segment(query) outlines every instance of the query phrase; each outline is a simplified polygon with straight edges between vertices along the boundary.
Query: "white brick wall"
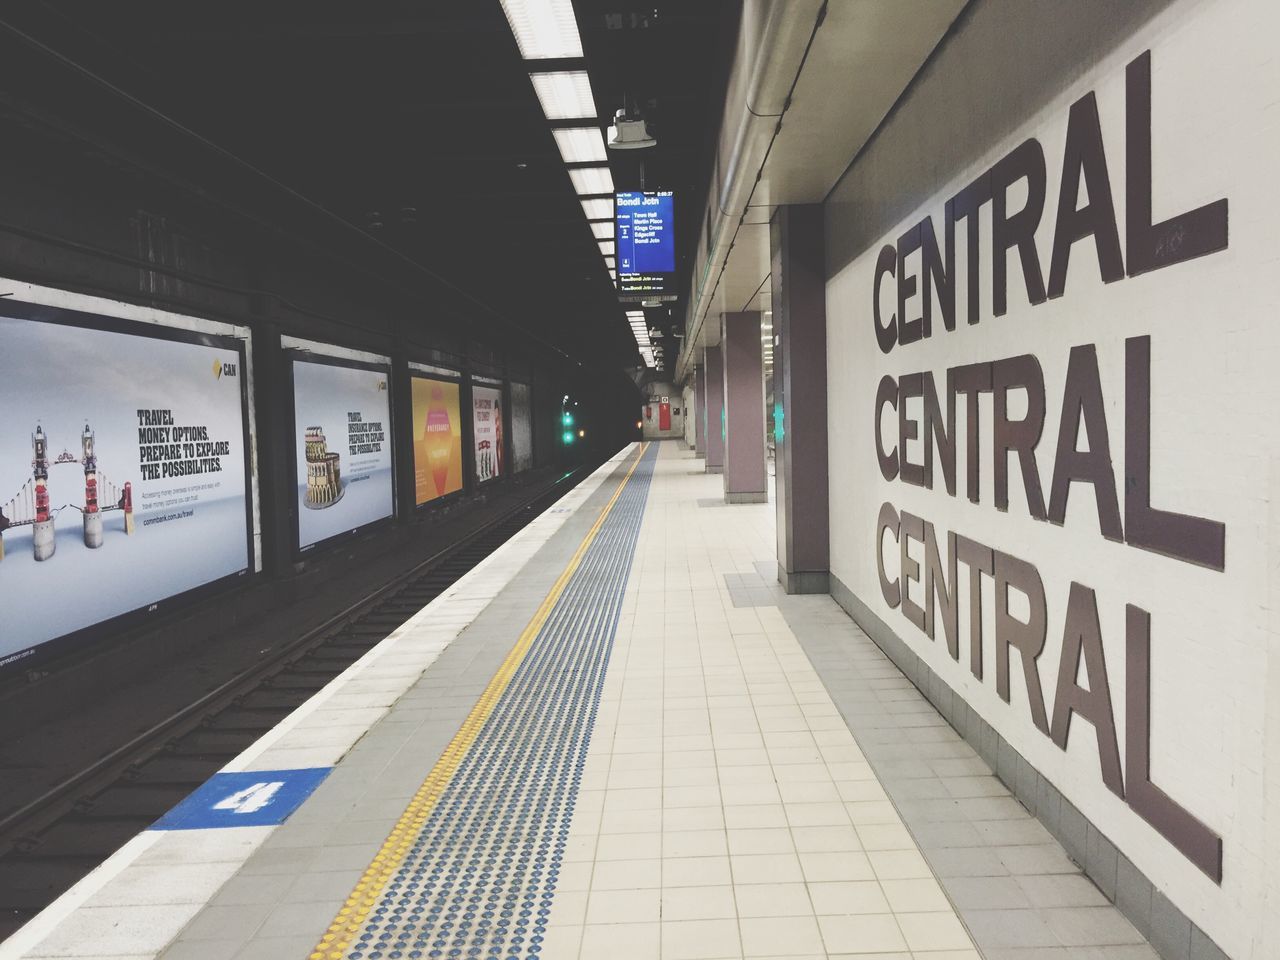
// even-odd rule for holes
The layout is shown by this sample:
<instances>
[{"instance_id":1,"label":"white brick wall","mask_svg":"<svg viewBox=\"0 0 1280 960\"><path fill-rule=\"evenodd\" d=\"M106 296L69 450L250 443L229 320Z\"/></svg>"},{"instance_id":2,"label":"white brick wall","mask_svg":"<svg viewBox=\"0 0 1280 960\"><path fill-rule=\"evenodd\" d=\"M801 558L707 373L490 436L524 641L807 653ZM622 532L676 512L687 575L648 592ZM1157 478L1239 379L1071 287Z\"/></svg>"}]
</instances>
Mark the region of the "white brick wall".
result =
<instances>
[{"instance_id":1,"label":"white brick wall","mask_svg":"<svg viewBox=\"0 0 1280 960\"><path fill-rule=\"evenodd\" d=\"M1280 511L1280 310L1280 66L1276 46L1279 7L1273 0L1189 0L1174 7L1073 83L1030 124L998 144L835 277L828 286L831 570L1120 847L1168 897L1237 960L1280 958ZM1096 92L1122 247L1125 235L1125 65L1148 48L1152 51L1153 212L1158 221L1225 196L1229 202L1229 247L1219 253L1103 285L1091 239L1073 245L1065 296L1030 307L1017 255L1009 252L1009 313L991 316L990 203L982 208L981 324L966 324L963 225L958 228L957 328L948 334L935 315L933 337L883 353L876 346L871 309L877 251L930 213L941 245L945 201L1030 135L1043 143L1049 184L1036 246L1047 283L1069 105L1091 90ZM1122 516L1124 511L1124 340L1151 336L1152 504L1226 524L1226 570L1215 571L1102 538L1091 486L1073 483L1063 527L1030 518L1016 457L1010 457L1010 506L1005 514L992 505L991 394L981 397L981 503L965 499L964 411L958 415L957 497L947 495L935 462L934 490L883 480L877 464L872 414L879 378L932 370L945 412L947 368L1030 353L1039 359L1045 378L1046 419L1036 458L1048 502L1068 354L1075 344L1096 344ZM1074 580L1096 590L1121 754L1125 751L1125 604L1134 604L1152 613L1151 780L1223 838L1223 880L1216 884L1102 783L1092 726L1077 716L1065 754L1032 725L1017 653L1011 657L1011 705L995 693L993 585L984 577L985 681L968 672L968 569L960 564L960 663L949 658L940 626L932 642L882 599L875 561L876 515L884 501L934 523L943 552L948 529L1035 564L1046 586L1049 634L1039 667L1050 717L1069 585ZM898 575L891 539L885 551L889 577ZM882 301L885 316L896 309L889 280ZM885 445L896 443L896 423L885 422ZM920 462L922 444L908 446L911 460ZM923 585L913 585L912 598L923 604Z\"/></svg>"}]
</instances>

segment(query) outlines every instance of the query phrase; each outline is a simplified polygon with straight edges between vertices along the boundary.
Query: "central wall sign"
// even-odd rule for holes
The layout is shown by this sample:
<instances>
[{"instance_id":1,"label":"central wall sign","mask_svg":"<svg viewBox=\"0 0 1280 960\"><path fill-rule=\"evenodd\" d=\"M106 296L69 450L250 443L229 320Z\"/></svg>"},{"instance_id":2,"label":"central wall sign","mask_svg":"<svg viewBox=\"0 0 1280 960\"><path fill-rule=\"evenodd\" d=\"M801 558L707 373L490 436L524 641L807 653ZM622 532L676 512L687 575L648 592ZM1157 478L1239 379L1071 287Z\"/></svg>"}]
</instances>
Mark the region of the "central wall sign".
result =
<instances>
[{"instance_id":1,"label":"central wall sign","mask_svg":"<svg viewBox=\"0 0 1280 960\"><path fill-rule=\"evenodd\" d=\"M1048 160L1039 139L1026 139L946 202L941 244L929 215L880 250L875 268L870 309L876 343L883 354L957 330L957 253L962 246L968 270L963 317L972 326L984 319L978 270L990 262L991 315L999 318L1009 310L1008 256L1017 255L1028 305L1064 296L1072 254L1081 244L1093 245L1102 281L1109 284L1227 249L1228 199L1221 198L1152 222L1151 55L1148 50L1127 65L1125 88L1125 180L1112 185L1096 96L1092 91L1070 106L1062 158L1055 165L1059 191L1046 284L1035 240L1047 204ZM988 468L994 480L993 507L1008 512L1011 462L1017 465L1030 517L1063 526L1072 489L1091 488L1101 537L1216 570L1225 568L1225 527L1220 521L1155 507L1152 500L1151 383L1151 336L1134 336L1124 341L1123 417L1109 416L1095 343L1070 348L1051 468L1043 478L1035 453L1051 410L1039 357L1030 353L952 366L939 379L929 370L881 377L874 400L875 454L883 478L958 496L957 447L965 449L964 496L981 504L980 473ZM1126 763L1121 764L1095 590L1073 580L1060 625L1062 641L1050 718L1040 662L1050 624L1043 581L1034 563L953 531L941 537L930 521L885 502L876 521L876 560L883 599L932 640L940 624L951 658L960 660L958 621L963 606L970 619L968 662L975 678L983 681L983 644L994 644L997 694L1008 704L1018 676L1032 724L1062 749L1067 749L1073 716L1088 721L1096 738L1101 777L1108 787L1215 881L1222 881L1222 838L1152 782L1149 760L1152 616L1132 603L1126 611ZM982 578L995 582L995 636L985 636L981 619ZM905 581L922 582L911 543L924 547L923 606L912 599ZM991 432L986 433L978 411L981 396L992 398ZM961 601L956 565L967 566L971 595ZM979 212L990 206L990 229L985 243L980 239ZM1118 475L1112 460L1113 436L1124 454L1124 471ZM1012 613L1010 591L1027 599L1025 616ZM897 545L896 565L885 565L885 538ZM1116 196L1125 203L1124 245L1117 219ZM1009 199L1017 183L1025 195L1015 210ZM964 436L957 432L957 411L966 406ZM907 455L910 442L923 444L919 461ZM887 410L896 415L896 431L885 430ZM1015 415L1012 395L1026 399ZM1089 685L1078 682L1083 660ZM1077 443L1083 425L1088 447Z\"/></svg>"}]
</instances>

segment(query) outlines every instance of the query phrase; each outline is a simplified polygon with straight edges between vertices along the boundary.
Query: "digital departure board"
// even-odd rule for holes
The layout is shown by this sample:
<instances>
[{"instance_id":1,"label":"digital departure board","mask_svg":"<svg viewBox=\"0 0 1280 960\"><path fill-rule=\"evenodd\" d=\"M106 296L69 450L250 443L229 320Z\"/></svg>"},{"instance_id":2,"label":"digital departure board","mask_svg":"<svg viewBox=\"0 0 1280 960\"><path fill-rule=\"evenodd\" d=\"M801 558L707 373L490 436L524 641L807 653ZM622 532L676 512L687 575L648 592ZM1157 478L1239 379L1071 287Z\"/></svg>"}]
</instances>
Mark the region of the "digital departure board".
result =
<instances>
[{"instance_id":1,"label":"digital departure board","mask_svg":"<svg viewBox=\"0 0 1280 960\"><path fill-rule=\"evenodd\" d=\"M674 212L674 199L672 191L650 191L646 192L618 192L615 199L615 231L619 297L621 301L676 300Z\"/></svg>"}]
</instances>

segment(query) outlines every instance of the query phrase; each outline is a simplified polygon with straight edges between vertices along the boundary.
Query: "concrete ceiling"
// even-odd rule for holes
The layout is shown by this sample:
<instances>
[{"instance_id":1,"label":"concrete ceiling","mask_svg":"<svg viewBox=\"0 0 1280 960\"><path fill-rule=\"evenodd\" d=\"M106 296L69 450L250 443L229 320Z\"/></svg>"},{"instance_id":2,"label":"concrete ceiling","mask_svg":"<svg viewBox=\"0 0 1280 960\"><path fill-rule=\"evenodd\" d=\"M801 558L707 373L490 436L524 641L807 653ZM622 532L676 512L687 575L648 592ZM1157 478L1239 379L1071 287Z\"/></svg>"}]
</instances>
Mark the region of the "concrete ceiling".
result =
<instances>
[{"instance_id":1,"label":"concrete ceiling","mask_svg":"<svg viewBox=\"0 0 1280 960\"><path fill-rule=\"evenodd\" d=\"M826 4L825 16L813 31L807 54L796 46L780 53L797 61L786 73L794 85L780 123L757 124L751 135L772 140L759 151L765 159L753 169L738 167L736 176L757 178L743 209L723 212L734 217L731 246L704 250L709 262L698 266L714 278L700 298L691 298L686 352L677 371L685 375L692 348L719 342L719 312L769 308L770 286L769 221L779 204L821 203L886 116L968 0L839 0ZM746 105L745 96L733 103L735 92L752 87L748 79L731 80L724 121L726 129L739 122ZM733 71L746 72L775 53L769 50L740 51ZM718 170L733 167L723 155L716 160ZM719 196L732 195L731 185L725 184Z\"/></svg>"}]
</instances>

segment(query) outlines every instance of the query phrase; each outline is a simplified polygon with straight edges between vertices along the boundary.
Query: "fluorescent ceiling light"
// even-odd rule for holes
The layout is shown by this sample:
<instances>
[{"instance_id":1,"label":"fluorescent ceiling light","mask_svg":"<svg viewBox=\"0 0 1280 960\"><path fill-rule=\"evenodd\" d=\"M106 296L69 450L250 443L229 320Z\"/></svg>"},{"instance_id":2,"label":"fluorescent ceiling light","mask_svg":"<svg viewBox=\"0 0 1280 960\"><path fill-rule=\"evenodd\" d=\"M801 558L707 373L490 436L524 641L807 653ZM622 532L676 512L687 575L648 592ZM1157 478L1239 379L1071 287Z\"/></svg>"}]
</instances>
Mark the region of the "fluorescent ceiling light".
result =
<instances>
[{"instance_id":1,"label":"fluorescent ceiling light","mask_svg":"<svg viewBox=\"0 0 1280 960\"><path fill-rule=\"evenodd\" d=\"M611 270L615 269L616 265L614 256L606 256L602 259L604 259L607 267Z\"/></svg>"},{"instance_id":2,"label":"fluorescent ceiling light","mask_svg":"<svg viewBox=\"0 0 1280 960\"><path fill-rule=\"evenodd\" d=\"M610 221L589 223L589 225L595 238L599 240L608 239L613 239L614 235L614 224Z\"/></svg>"},{"instance_id":3,"label":"fluorescent ceiling light","mask_svg":"<svg viewBox=\"0 0 1280 960\"><path fill-rule=\"evenodd\" d=\"M603 138L599 130L593 127L586 128L555 128L552 132L564 162L568 164L583 163L599 163L606 162L608 157Z\"/></svg>"},{"instance_id":4,"label":"fluorescent ceiling light","mask_svg":"<svg viewBox=\"0 0 1280 960\"><path fill-rule=\"evenodd\" d=\"M606 166L589 167L569 169L569 175L576 191L580 195L586 195L612 193L614 187L610 169Z\"/></svg>"},{"instance_id":5,"label":"fluorescent ceiling light","mask_svg":"<svg viewBox=\"0 0 1280 960\"><path fill-rule=\"evenodd\" d=\"M583 211L588 220L594 221L599 220L611 220L613 216L613 200L606 198L580 200Z\"/></svg>"},{"instance_id":6,"label":"fluorescent ceiling light","mask_svg":"<svg viewBox=\"0 0 1280 960\"><path fill-rule=\"evenodd\" d=\"M580 58L583 54L576 20L570 0L500 0L523 59Z\"/></svg>"},{"instance_id":7,"label":"fluorescent ceiling light","mask_svg":"<svg viewBox=\"0 0 1280 960\"><path fill-rule=\"evenodd\" d=\"M596 117L596 110L587 71L562 71L557 72L529 74L547 120L587 119Z\"/></svg>"},{"instance_id":8,"label":"fluorescent ceiling light","mask_svg":"<svg viewBox=\"0 0 1280 960\"><path fill-rule=\"evenodd\" d=\"M610 240L597 241L603 255L609 256L614 254L615 248L614 240L610 239Z\"/></svg>"}]
</instances>

